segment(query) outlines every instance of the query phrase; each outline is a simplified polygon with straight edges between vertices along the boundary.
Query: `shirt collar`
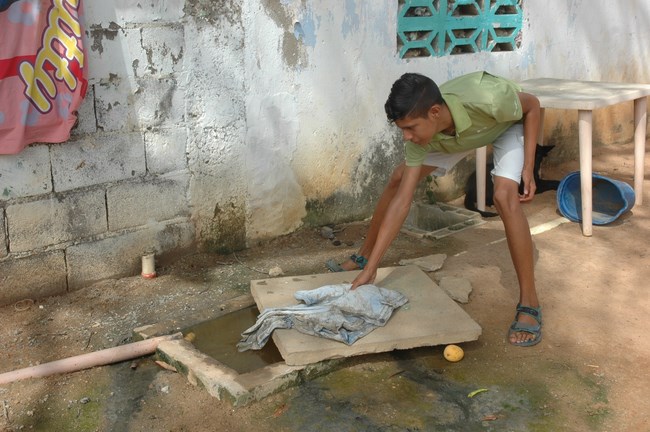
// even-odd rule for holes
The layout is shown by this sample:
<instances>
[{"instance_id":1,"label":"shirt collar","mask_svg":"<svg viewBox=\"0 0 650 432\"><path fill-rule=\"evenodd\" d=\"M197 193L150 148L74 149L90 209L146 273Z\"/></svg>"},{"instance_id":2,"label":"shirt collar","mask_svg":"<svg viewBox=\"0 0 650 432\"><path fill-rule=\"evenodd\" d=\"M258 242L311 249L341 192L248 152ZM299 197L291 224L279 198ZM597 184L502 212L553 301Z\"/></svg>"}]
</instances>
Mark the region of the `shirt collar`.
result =
<instances>
[{"instance_id":1,"label":"shirt collar","mask_svg":"<svg viewBox=\"0 0 650 432\"><path fill-rule=\"evenodd\" d=\"M459 98L455 95L451 94L446 94L442 96L449 110L455 126L456 135L459 135L470 127L472 122L467 112ZM448 135L442 134L437 134L445 137Z\"/></svg>"}]
</instances>

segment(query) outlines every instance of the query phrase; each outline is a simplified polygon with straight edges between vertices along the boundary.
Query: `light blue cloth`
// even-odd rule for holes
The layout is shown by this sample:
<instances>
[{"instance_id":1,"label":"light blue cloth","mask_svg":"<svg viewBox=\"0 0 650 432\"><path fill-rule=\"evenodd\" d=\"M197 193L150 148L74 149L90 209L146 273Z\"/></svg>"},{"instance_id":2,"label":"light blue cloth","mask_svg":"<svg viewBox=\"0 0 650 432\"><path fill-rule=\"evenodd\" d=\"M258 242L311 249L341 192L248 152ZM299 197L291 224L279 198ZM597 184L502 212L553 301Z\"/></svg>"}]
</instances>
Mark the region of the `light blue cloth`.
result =
<instances>
[{"instance_id":1,"label":"light blue cloth","mask_svg":"<svg viewBox=\"0 0 650 432\"><path fill-rule=\"evenodd\" d=\"M304 303L299 305L265 309L258 317L256 323L242 334L242 338L237 345L239 352L251 349L261 349L266 343L274 330L293 328L303 333L339 341L350 345L379 326L384 326L392 315L393 310L408 302L407 297L398 292L371 285L363 285L354 290L350 290L351 284L325 285L317 289L298 291L294 294L295 298Z\"/></svg>"}]
</instances>

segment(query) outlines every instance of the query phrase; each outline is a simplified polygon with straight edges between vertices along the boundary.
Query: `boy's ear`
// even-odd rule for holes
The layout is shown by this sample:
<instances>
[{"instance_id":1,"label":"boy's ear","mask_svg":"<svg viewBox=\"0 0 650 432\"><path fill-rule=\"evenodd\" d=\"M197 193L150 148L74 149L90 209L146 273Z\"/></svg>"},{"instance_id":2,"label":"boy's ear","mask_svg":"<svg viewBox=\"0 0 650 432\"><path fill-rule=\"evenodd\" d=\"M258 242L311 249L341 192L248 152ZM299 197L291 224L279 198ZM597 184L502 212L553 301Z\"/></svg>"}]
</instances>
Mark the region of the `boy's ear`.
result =
<instances>
[{"instance_id":1,"label":"boy's ear","mask_svg":"<svg viewBox=\"0 0 650 432\"><path fill-rule=\"evenodd\" d=\"M439 104L433 104L429 109L428 114L434 118L439 116L440 114L441 109L441 105Z\"/></svg>"}]
</instances>

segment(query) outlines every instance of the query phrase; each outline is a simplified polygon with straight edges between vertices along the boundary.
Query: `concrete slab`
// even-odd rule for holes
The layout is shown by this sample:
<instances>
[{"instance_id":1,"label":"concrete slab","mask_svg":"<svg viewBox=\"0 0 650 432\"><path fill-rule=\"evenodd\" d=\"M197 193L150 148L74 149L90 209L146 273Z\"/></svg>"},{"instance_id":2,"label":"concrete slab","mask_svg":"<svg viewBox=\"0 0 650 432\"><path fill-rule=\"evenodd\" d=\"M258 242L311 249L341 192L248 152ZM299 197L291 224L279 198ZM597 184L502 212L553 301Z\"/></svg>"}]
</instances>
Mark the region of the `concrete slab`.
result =
<instances>
[{"instance_id":1,"label":"concrete slab","mask_svg":"<svg viewBox=\"0 0 650 432\"><path fill-rule=\"evenodd\" d=\"M375 284L381 287L395 290L409 297L409 302L394 312L386 326L376 329L368 335L349 346L342 343L301 333L294 329L279 329L274 331L272 338L288 366L305 365L325 360L402 349L464 342L478 339L481 333L481 327L417 266L379 268ZM294 305L299 303L294 297L294 293L299 290L314 289L325 285L351 282L358 272L349 272L318 274L299 277L286 277L251 281L251 293L260 311L266 308Z\"/></svg>"}]
</instances>

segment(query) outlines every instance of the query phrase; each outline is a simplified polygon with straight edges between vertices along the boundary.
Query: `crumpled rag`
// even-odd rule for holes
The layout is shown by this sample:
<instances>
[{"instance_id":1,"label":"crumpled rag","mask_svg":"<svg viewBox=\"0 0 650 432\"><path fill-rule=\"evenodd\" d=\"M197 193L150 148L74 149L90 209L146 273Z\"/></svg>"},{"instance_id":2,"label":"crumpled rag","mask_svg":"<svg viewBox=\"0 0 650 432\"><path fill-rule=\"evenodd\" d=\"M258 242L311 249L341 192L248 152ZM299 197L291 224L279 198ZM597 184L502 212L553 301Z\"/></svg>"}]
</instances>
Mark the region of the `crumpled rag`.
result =
<instances>
[{"instance_id":1,"label":"crumpled rag","mask_svg":"<svg viewBox=\"0 0 650 432\"><path fill-rule=\"evenodd\" d=\"M262 349L275 329L286 329L293 328L303 333L335 340L350 345L376 328L385 325L395 309L407 303L409 298L398 292L369 284L360 286L354 290L350 290L351 284L325 285L312 290L297 291L293 296L304 304L285 307L267 308L259 315L255 324L242 333L242 338L237 345L239 351Z\"/></svg>"}]
</instances>

